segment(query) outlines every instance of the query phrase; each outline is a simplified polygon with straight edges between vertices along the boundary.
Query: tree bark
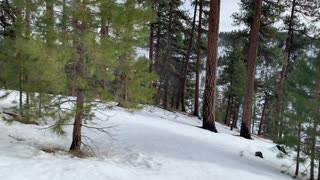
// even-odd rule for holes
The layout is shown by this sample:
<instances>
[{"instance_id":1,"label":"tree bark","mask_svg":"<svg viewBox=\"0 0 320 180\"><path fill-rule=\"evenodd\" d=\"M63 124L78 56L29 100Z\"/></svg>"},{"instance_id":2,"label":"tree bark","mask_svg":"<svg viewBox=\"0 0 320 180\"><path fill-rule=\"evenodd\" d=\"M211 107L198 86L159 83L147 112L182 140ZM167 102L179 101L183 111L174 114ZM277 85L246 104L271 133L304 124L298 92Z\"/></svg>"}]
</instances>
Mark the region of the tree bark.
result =
<instances>
[{"instance_id":1,"label":"tree bark","mask_svg":"<svg viewBox=\"0 0 320 180\"><path fill-rule=\"evenodd\" d=\"M26 25L25 34L26 40L29 40L31 35L31 11L30 7L31 5L31 1L29 0L25 0L25 17ZM30 105L30 97L29 86L27 85L26 87L25 84L29 83L29 77L27 73L25 73L23 78L24 78L24 89L26 94L26 101L25 116L25 120L28 121L29 121Z\"/></svg>"},{"instance_id":2,"label":"tree bark","mask_svg":"<svg viewBox=\"0 0 320 180\"><path fill-rule=\"evenodd\" d=\"M247 84L246 88L245 99L244 97L243 118L241 126L240 135L240 136L249 139L251 139L251 133L250 128L251 124L252 108L252 104L254 91L255 71L256 65L256 61L258 46L259 35L260 23L261 10L262 4L262 0L257 0L255 1L254 2L254 18L251 26L249 43L248 64Z\"/></svg>"},{"instance_id":3,"label":"tree bark","mask_svg":"<svg viewBox=\"0 0 320 180\"><path fill-rule=\"evenodd\" d=\"M317 161L319 161L318 168L318 180L320 180L320 160ZM320 159L320 154L318 158Z\"/></svg>"},{"instance_id":4,"label":"tree bark","mask_svg":"<svg viewBox=\"0 0 320 180\"><path fill-rule=\"evenodd\" d=\"M19 75L19 111L21 116L23 116L23 78L24 80L23 75L23 66L21 61L23 60L20 60L19 64L20 68L19 66L20 70Z\"/></svg>"},{"instance_id":5,"label":"tree bark","mask_svg":"<svg viewBox=\"0 0 320 180\"><path fill-rule=\"evenodd\" d=\"M299 122L298 127L298 138L297 153L297 159L296 163L295 176L297 177L299 173L299 168L300 162L299 158L300 159L301 143L301 132L302 124L303 123ZM318 178L319 180L319 177Z\"/></svg>"},{"instance_id":6,"label":"tree bark","mask_svg":"<svg viewBox=\"0 0 320 180\"><path fill-rule=\"evenodd\" d=\"M314 118L314 122L311 137L312 135L311 140L311 146L310 161L310 180L314 180L314 175L315 159L316 143L316 124L317 126L316 121Z\"/></svg>"},{"instance_id":7,"label":"tree bark","mask_svg":"<svg viewBox=\"0 0 320 180\"><path fill-rule=\"evenodd\" d=\"M70 151L80 151L81 145L81 131L83 115L84 99L84 94L82 90L78 90L77 93L76 110L74 122L73 126L73 130L72 143L70 149Z\"/></svg>"},{"instance_id":8,"label":"tree bark","mask_svg":"<svg viewBox=\"0 0 320 180\"><path fill-rule=\"evenodd\" d=\"M47 18L46 23L46 44L48 47L52 47L54 43L54 12L53 1L51 0L46 0L46 14Z\"/></svg>"},{"instance_id":9,"label":"tree bark","mask_svg":"<svg viewBox=\"0 0 320 180\"><path fill-rule=\"evenodd\" d=\"M185 62L184 67L183 81L182 94L182 111L184 112L186 111L185 106L186 97L185 97L186 92L187 78L189 63L192 48L194 32L195 28L196 14L197 10L198 0L195 0L194 14L192 23L192 27L190 35L189 45L188 48Z\"/></svg>"},{"instance_id":10,"label":"tree bark","mask_svg":"<svg viewBox=\"0 0 320 180\"><path fill-rule=\"evenodd\" d=\"M152 73L153 69L153 59L154 43L154 23L151 23L150 26L150 30L149 45L149 62L150 60L149 65L149 72Z\"/></svg>"},{"instance_id":11,"label":"tree bark","mask_svg":"<svg viewBox=\"0 0 320 180\"><path fill-rule=\"evenodd\" d=\"M172 35L172 30L173 12L173 5L174 7L172 0L170 0L169 20L168 24L167 35L167 47L165 60L166 60L165 64L168 66L169 66L171 57L171 53ZM171 72L164 72L166 73L165 75L164 90L164 94L163 105L164 109L167 109L168 103L168 95L169 77L169 73Z\"/></svg>"},{"instance_id":12,"label":"tree bark","mask_svg":"<svg viewBox=\"0 0 320 180\"><path fill-rule=\"evenodd\" d=\"M268 95L265 96L265 101L263 107L263 109L259 125L258 135L261 135L262 127L262 126L264 122L266 111L268 104Z\"/></svg>"},{"instance_id":13,"label":"tree bark","mask_svg":"<svg viewBox=\"0 0 320 180\"><path fill-rule=\"evenodd\" d=\"M233 117L234 117L232 121L232 124L230 125L230 129L232 132L233 128L237 128L237 124L239 111L240 107L240 102L237 102L236 107L234 111L234 113Z\"/></svg>"},{"instance_id":14,"label":"tree bark","mask_svg":"<svg viewBox=\"0 0 320 180\"><path fill-rule=\"evenodd\" d=\"M38 117L41 118L42 116L42 93L39 93L39 100L38 113Z\"/></svg>"},{"instance_id":15,"label":"tree bark","mask_svg":"<svg viewBox=\"0 0 320 180\"><path fill-rule=\"evenodd\" d=\"M252 120L251 127L252 125L251 129L251 133L254 134L254 128L256 117L256 110L257 106L256 108L255 97L253 100L253 107L252 116Z\"/></svg>"},{"instance_id":16,"label":"tree bark","mask_svg":"<svg viewBox=\"0 0 320 180\"><path fill-rule=\"evenodd\" d=\"M76 91L76 98L77 96L76 102L74 123L73 126L72 143L69 150L72 151L80 151L81 149L81 135L82 123L84 112L85 91L84 88L79 84L77 84ZM81 37L82 33L84 33L84 32L86 28L86 22L83 20L79 19L75 19L73 20L75 27L75 32L76 36L74 38L74 42L73 42L78 54L79 58L78 64L79 68L78 72L77 70L77 75L82 79L80 80L85 81L86 73L85 61L84 56L86 49L85 51L84 45L80 42L79 42L77 38ZM83 5L83 9L86 9L86 5L84 1L82 4ZM81 3L78 1L74 2L77 3Z\"/></svg>"},{"instance_id":17,"label":"tree bark","mask_svg":"<svg viewBox=\"0 0 320 180\"><path fill-rule=\"evenodd\" d=\"M315 86L314 97L314 101L313 118L313 125L311 135L311 145L310 162L310 180L314 180L314 172L315 162L316 144L317 134L318 120L317 120L319 113L319 109L318 104L320 93L320 80L316 80Z\"/></svg>"},{"instance_id":18,"label":"tree bark","mask_svg":"<svg viewBox=\"0 0 320 180\"><path fill-rule=\"evenodd\" d=\"M173 91L171 98L171 108L173 109L175 106L175 99L177 90L176 89L174 90Z\"/></svg>"},{"instance_id":19,"label":"tree bark","mask_svg":"<svg viewBox=\"0 0 320 180\"><path fill-rule=\"evenodd\" d=\"M180 88L177 92L176 97L176 109L179 110L180 94L180 90L181 92Z\"/></svg>"},{"instance_id":20,"label":"tree bark","mask_svg":"<svg viewBox=\"0 0 320 180\"><path fill-rule=\"evenodd\" d=\"M218 132L215 125L215 106L216 84L216 78L217 64L218 56L217 58L218 44L219 23L220 15L220 0L211 0L210 3L209 21L208 42L207 58L206 65L206 74L205 87L203 105L203 128L214 132Z\"/></svg>"},{"instance_id":21,"label":"tree bark","mask_svg":"<svg viewBox=\"0 0 320 180\"><path fill-rule=\"evenodd\" d=\"M25 120L28 121L30 120L30 93L28 88L27 87L25 94L26 92L26 96L25 111ZM26 78L25 82L28 83L28 76L26 76Z\"/></svg>"},{"instance_id":22,"label":"tree bark","mask_svg":"<svg viewBox=\"0 0 320 180\"><path fill-rule=\"evenodd\" d=\"M194 110L193 115L199 117L199 92L200 74L200 70L201 46L201 42L202 24L202 13L203 9L202 4L202 0L199 0L199 16L197 40L197 51L196 68L196 79L195 88L194 105Z\"/></svg>"},{"instance_id":23,"label":"tree bark","mask_svg":"<svg viewBox=\"0 0 320 180\"><path fill-rule=\"evenodd\" d=\"M160 56L161 44L160 46L161 34L161 28L160 24L161 26L160 20L159 20L156 25L157 25L156 28L156 33L155 37L156 35L155 53L153 69L157 72L157 68L159 67ZM156 0L156 3L158 8L156 9L157 13L157 17L160 18L159 0Z\"/></svg>"},{"instance_id":24,"label":"tree bark","mask_svg":"<svg viewBox=\"0 0 320 180\"><path fill-rule=\"evenodd\" d=\"M230 104L231 97L229 94L228 98L226 111L225 115L224 124L227 125L227 122L229 114Z\"/></svg>"}]
</instances>

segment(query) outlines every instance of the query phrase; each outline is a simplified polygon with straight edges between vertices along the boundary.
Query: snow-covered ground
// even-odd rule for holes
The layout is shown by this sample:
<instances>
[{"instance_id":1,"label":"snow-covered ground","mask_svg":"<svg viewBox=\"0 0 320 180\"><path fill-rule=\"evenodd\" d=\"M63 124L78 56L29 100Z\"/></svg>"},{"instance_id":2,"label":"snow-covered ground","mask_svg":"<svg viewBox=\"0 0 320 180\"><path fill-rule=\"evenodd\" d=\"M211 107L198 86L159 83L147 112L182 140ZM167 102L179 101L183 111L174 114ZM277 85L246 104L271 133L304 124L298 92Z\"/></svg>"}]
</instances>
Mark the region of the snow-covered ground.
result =
<instances>
[{"instance_id":1,"label":"snow-covered ground","mask_svg":"<svg viewBox=\"0 0 320 180\"><path fill-rule=\"evenodd\" d=\"M95 132L89 129L83 129L84 135L90 137L95 143L91 145L95 152L96 157L82 158L72 157L62 150L55 153L47 153L41 150L45 148L58 148L67 150L70 144L72 127L67 127L68 132L65 137L60 137L54 134L44 126L26 125L15 123L7 126L4 121L0 121L0 180L7 180L102 180L202 180L233 180L237 179L254 180L274 180L291 179L290 177L282 173L292 161L288 159L280 159L276 157L279 152L272 142L262 139L248 140L238 137L238 133L229 131L226 127L217 124L220 133L216 134L199 128L201 121L183 114L163 110L149 105L140 111L129 112L122 108L116 107L106 110L102 113L97 113L97 118L87 124L99 127L115 126L110 130L116 140L111 139L105 134ZM9 100L0 100L0 108L6 107L10 104ZM264 159L259 158L254 155L256 151L262 151ZM14 92L9 99L11 100L15 98Z\"/></svg>"}]
</instances>

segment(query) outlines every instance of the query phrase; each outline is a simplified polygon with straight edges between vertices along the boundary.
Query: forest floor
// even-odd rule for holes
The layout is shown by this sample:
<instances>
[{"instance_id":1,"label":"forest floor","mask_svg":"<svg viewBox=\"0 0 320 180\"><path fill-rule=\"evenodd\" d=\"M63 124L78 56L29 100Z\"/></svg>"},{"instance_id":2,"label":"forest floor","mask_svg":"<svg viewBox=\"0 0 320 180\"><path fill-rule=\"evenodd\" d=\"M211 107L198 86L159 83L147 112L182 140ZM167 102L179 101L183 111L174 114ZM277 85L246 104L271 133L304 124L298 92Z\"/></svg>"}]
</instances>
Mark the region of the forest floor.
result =
<instances>
[{"instance_id":1,"label":"forest floor","mask_svg":"<svg viewBox=\"0 0 320 180\"><path fill-rule=\"evenodd\" d=\"M114 135L112 140L107 134L97 132L92 129L83 128L83 134L92 140L84 139L85 143L91 146L96 156L80 158L67 153L71 140L72 126L66 127L67 133L63 138L53 133L48 129L49 125L28 125L17 123L9 125L0 120L0 180L87 180L91 179L96 180L205 180L209 179L222 180L271 180L292 179L281 171L292 173L293 157L277 158L277 154L281 153L271 141L255 137L254 140L248 140L238 137L239 133L228 129L224 126L217 123L218 133L213 133L200 128L201 120L176 112L167 111L153 106L146 106L143 110L131 112L117 106L97 112L92 122L87 122L87 126L104 127L114 126L107 130ZM0 101L0 109L10 106L12 101L18 98L17 93L13 93L8 99ZM255 157L255 151L262 151L264 158Z\"/></svg>"}]
</instances>

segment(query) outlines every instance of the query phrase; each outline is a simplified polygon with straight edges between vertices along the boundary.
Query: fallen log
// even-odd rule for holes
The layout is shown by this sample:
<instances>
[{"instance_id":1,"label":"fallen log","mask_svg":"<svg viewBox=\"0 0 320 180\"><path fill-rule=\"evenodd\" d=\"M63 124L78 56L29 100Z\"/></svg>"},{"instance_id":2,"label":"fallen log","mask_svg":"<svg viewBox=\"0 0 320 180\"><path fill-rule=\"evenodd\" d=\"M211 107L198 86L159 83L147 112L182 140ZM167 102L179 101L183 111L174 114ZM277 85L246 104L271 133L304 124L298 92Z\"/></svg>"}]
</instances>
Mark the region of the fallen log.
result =
<instances>
[{"instance_id":1,"label":"fallen log","mask_svg":"<svg viewBox=\"0 0 320 180\"><path fill-rule=\"evenodd\" d=\"M39 125L39 123L35 121L27 120L25 120L25 118L19 114L10 112L3 111L2 113L8 115L12 117L12 119L8 120L9 119L5 119L9 122L15 121L25 124L30 124Z\"/></svg>"}]
</instances>

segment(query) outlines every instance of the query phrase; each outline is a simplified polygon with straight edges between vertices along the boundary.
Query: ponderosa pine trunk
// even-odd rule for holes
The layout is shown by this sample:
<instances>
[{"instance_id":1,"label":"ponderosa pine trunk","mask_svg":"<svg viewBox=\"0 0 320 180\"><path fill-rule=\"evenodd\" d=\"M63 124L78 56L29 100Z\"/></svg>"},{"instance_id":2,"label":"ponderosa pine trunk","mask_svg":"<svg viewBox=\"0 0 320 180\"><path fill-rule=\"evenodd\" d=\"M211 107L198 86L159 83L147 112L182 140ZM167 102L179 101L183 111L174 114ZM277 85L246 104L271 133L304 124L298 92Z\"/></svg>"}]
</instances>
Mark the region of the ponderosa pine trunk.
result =
<instances>
[{"instance_id":1,"label":"ponderosa pine trunk","mask_svg":"<svg viewBox=\"0 0 320 180\"><path fill-rule=\"evenodd\" d=\"M240 104L238 101L235 105L235 108L233 114L234 112L232 122L230 125L230 129L232 132L233 128L237 128L238 114L239 114Z\"/></svg>"},{"instance_id":2,"label":"ponderosa pine trunk","mask_svg":"<svg viewBox=\"0 0 320 180\"><path fill-rule=\"evenodd\" d=\"M255 97L253 100L253 107L252 116L252 120L251 127L252 125L251 129L251 133L254 134L254 128L256 117L256 110L257 106L256 108Z\"/></svg>"},{"instance_id":3,"label":"ponderosa pine trunk","mask_svg":"<svg viewBox=\"0 0 320 180\"><path fill-rule=\"evenodd\" d=\"M76 91L76 96L75 115L73 127L72 142L69 150L72 151L80 151L82 142L81 139L81 133L83 117L84 113L85 93L85 89L79 84L77 84ZM78 38L83 34L86 29L86 22L82 19L74 19L75 32L74 41L74 45L77 50L78 58L79 56L78 65L78 69L77 74L82 81L85 81L86 74L85 59L84 55L86 50L85 50L84 46L81 42L80 43ZM86 9L86 5L84 1L82 4L83 5L83 9ZM80 3L79 1L75 1L74 3Z\"/></svg>"},{"instance_id":4,"label":"ponderosa pine trunk","mask_svg":"<svg viewBox=\"0 0 320 180\"><path fill-rule=\"evenodd\" d=\"M311 135L311 140L310 165L310 180L314 180L314 172L315 162L316 146L317 132L318 122L319 108L316 104L318 104L320 93L320 81L318 80L316 80L315 84L314 97L314 101L315 103L313 111L313 125Z\"/></svg>"},{"instance_id":5,"label":"ponderosa pine trunk","mask_svg":"<svg viewBox=\"0 0 320 180\"><path fill-rule=\"evenodd\" d=\"M195 87L194 104L194 108L193 115L197 117L199 117L199 94L200 76L200 68L201 50L201 42L202 24L202 13L203 9L202 4L202 0L199 0L199 15L198 26L197 43L197 50L196 67L196 78Z\"/></svg>"},{"instance_id":6,"label":"ponderosa pine trunk","mask_svg":"<svg viewBox=\"0 0 320 180\"><path fill-rule=\"evenodd\" d=\"M206 67L206 74L205 85L203 105L203 128L214 132L218 132L215 125L215 106L216 84L216 74L217 68L218 52L218 36L219 30L220 8L220 0L211 0L210 3L209 21L208 40L207 56Z\"/></svg>"},{"instance_id":7,"label":"ponderosa pine trunk","mask_svg":"<svg viewBox=\"0 0 320 180\"><path fill-rule=\"evenodd\" d=\"M259 124L258 135L261 135L262 130L262 126L264 122L265 118L266 111L268 104L268 94L267 96L266 94L265 99L262 112Z\"/></svg>"},{"instance_id":8,"label":"ponderosa pine trunk","mask_svg":"<svg viewBox=\"0 0 320 180\"><path fill-rule=\"evenodd\" d=\"M192 27L190 35L190 39L189 41L188 48L186 56L186 58L184 66L184 71L182 83L182 92L181 90L182 95L180 96L182 96L181 101L182 99L181 105L182 103L182 111L185 112L186 110L185 106L186 98L186 92L187 78L189 63L192 48L194 33L195 27L196 15L198 2L199 1L195 0L194 14L193 16Z\"/></svg>"},{"instance_id":9,"label":"ponderosa pine trunk","mask_svg":"<svg viewBox=\"0 0 320 180\"><path fill-rule=\"evenodd\" d=\"M231 97L229 94L228 98L226 111L224 120L224 124L227 125L227 120L228 120L230 105Z\"/></svg>"},{"instance_id":10,"label":"ponderosa pine trunk","mask_svg":"<svg viewBox=\"0 0 320 180\"><path fill-rule=\"evenodd\" d=\"M250 128L251 126L252 108L252 104L254 92L255 71L256 67L256 61L258 46L259 35L260 23L261 10L262 4L262 0L255 0L254 3L254 17L251 26L249 43L248 62L248 66L247 83L244 101L243 110L243 116L240 133L240 136L249 139L251 139L251 132Z\"/></svg>"},{"instance_id":11,"label":"ponderosa pine trunk","mask_svg":"<svg viewBox=\"0 0 320 180\"><path fill-rule=\"evenodd\" d=\"M173 12L173 8L174 4L173 4L172 0L170 0L169 7L170 5L169 15L169 19L167 31L167 45L165 61L166 66L169 66L171 57L171 53L172 37L172 30ZM168 103L168 95L169 77L169 73L171 72L165 72L164 85L164 92L163 105L164 109L167 109Z\"/></svg>"},{"instance_id":12,"label":"ponderosa pine trunk","mask_svg":"<svg viewBox=\"0 0 320 180\"><path fill-rule=\"evenodd\" d=\"M80 151L81 145L81 132L83 116L84 104L84 93L82 90L78 90L77 92L76 109L74 122L73 126L73 130L72 143L70 149L70 151Z\"/></svg>"},{"instance_id":13,"label":"ponderosa pine trunk","mask_svg":"<svg viewBox=\"0 0 320 180\"><path fill-rule=\"evenodd\" d=\"M298 139L297 152L296 163L295 176L297 177L299 173L300 159L301 143L301 134L302 124L303 123L299 122L298 127ZM319 180L319 177L318 178Z\"/></svg>"},{"instance_id":14,"label":"ponderosa pine trunk","mask_svg":"<svg viewBox=\"0 0 320 180\"><path fill-rule=\"evenodd\" d=\"M315 162L316 148L317 132L318 122L319 110L318 103L320 96L320 80L316 80L315 84L314 95L314 102L313 117L313 123L311 135L311 141L310 160L310 180L314 180L314 174Z\"/></svg>"}]
</instances>

